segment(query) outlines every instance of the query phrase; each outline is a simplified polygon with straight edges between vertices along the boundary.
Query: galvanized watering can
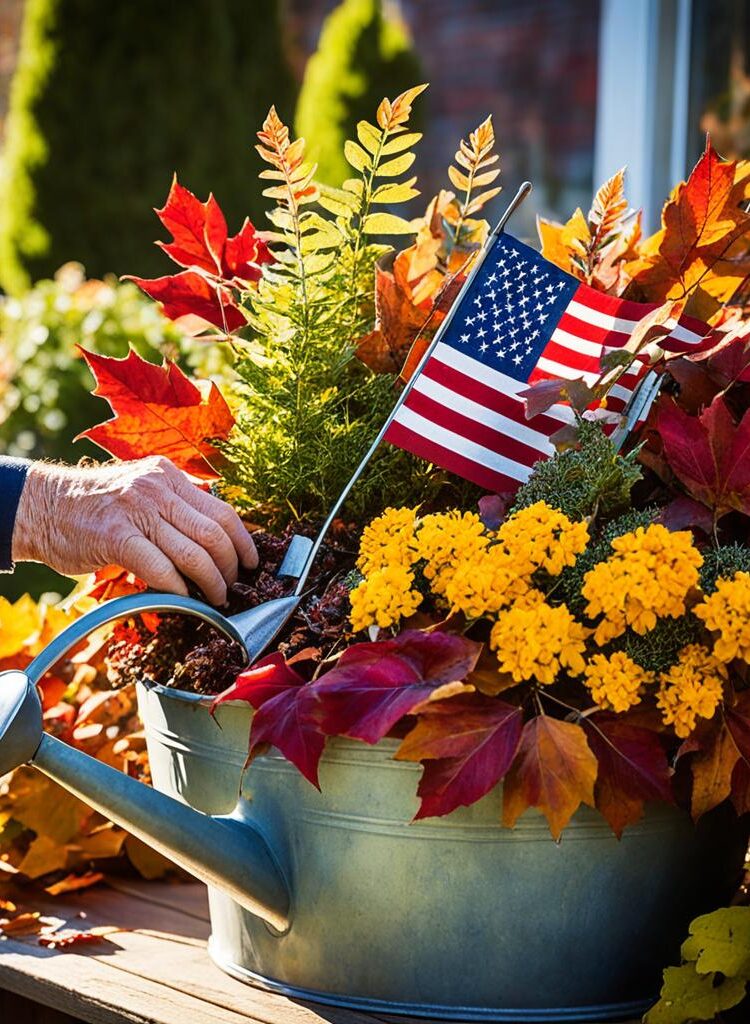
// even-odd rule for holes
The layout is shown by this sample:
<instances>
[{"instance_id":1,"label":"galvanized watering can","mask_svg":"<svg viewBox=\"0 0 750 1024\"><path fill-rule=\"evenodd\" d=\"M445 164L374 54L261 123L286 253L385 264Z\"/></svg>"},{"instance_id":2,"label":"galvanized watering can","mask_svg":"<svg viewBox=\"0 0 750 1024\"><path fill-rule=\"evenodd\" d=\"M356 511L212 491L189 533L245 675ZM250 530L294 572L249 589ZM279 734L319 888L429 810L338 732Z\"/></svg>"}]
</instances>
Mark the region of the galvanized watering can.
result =
<instances>
[{"instance_id":1,"label":"galvanized watering can","mask_svg":"<svg viewBox=\"0 0 750 1024\"><path fill-rule=\"evenodd\" d=\"M748 829L720 814L697 830L678 809L654 805L619 843L597 813L581 809L558 844L551 842L544 819L529 811L513 831L500 827L500 791L446 817L408 824L415 811L419 766L392 760L396 741L385 740L373 747L346 740L331 741L320 766L321 794L273 751L257 759L243 776L251 711L244 705L223 705L212 721L204 698L161 688L139 688L155 787L151 789L42 732L41 709L35 683L54 662L95 627L150 607L197 615L242 642L238 626L198 601L161 595L138 595L110 601L74 623L24 671L0 674L0 775L25 762L33 765L208 884L212 919L211 956L225 971L247 982L300 998L368 1010L448 1019L542 1022L615 1020L638 1015L658 992L661 966L676 961L689 918L725 900L739 877Z\"/></svg>"}]
</instances>

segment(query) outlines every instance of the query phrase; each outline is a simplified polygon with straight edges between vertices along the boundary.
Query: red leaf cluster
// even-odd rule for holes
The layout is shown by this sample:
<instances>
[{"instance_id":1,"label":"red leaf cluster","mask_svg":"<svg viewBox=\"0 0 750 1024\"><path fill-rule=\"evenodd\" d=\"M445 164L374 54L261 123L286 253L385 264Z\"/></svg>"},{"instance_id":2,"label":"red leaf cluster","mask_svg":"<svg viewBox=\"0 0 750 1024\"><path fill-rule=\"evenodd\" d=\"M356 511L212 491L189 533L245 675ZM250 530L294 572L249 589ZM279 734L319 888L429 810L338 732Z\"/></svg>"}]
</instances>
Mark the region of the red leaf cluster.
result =
<instances>
[{"instance_id":1,"label":"red leaf cluster","mask_svg":"<svg viewBox=\"0 0 750 1024\"><path fill-rule=\"evenodd\" d=\"M626 826L638 820L647 800L673 801L670 770L663 742L657 733L623 715L596 713L571 723L540 714L525 721L523 708L478 692L466 682L478 662L482 645L450 632L409 630L394 638L378 642L356 644L344 652L336 666L310 683L276 653L240 675L235 684L216 699L213 707L232 699L247 700L256 710L250 736L251 756L267 743L276 747L317 787L318 767L327 736L346 736L374 744L397 729L403 737L395 758L422 763L417 819L448 814L456 808L473 804L504 780L503 822L511 827L529 806L537 808L547 817L553 836L558 837L582 802L598 808L619 837Z\"/></svg>"},{"instance_id":2,"label":"red leaf cluster","mask_svg":"<svg viewBox=\"0 0 750 1024\"><path fill-rule=\"evenodd\" d=\"M177 274L150 279L129 276L150 297L161 303L166 316L174 320L187 316L196 317L230 334L245 325L246 320L236 300L236 293L248 289L260 279L263 265L273 261L273 257L263 237L247 218L238 234L229 238L226 220L218 203L211 193L204 204L174 178L165 206L155 211L164 226L172 235L172 243L156 242L175 263L186 269Z\"/></svg>"}]
</instances>

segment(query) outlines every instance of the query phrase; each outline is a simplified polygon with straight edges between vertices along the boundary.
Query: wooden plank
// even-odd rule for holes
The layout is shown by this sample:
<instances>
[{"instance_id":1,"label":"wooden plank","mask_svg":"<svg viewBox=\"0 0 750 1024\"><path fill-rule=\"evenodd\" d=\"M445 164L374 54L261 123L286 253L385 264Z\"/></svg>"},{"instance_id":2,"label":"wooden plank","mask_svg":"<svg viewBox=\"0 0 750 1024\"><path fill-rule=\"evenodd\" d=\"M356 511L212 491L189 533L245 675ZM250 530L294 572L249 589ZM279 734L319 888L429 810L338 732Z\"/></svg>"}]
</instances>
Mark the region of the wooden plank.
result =
<instances>
[{"instance_id":1,"label":"wooden plank","mask_svg":"<svg viewBox=\"0 0 750 1024\"><path fill-rule=\"evenodd\" d=\"M404 1024L407 1018L368 1014L291 1000L248 986L224 974L210 961L204 945L209 931L205 888L199 884L175 885L127 882L128 890L100 887L51 901L38 909L70 919L78 912L85 914L85 926L113 925L126 930L114 933L106 944L55 952L39 946L33 936L0 943L0 986L75 1017L88 1024L320 1024L380 1024L385 1021ZM29 1024L49 1024L45 1019ZM420 1024L438 1024L424 1019Z\"/></svg>"}]
</instances>

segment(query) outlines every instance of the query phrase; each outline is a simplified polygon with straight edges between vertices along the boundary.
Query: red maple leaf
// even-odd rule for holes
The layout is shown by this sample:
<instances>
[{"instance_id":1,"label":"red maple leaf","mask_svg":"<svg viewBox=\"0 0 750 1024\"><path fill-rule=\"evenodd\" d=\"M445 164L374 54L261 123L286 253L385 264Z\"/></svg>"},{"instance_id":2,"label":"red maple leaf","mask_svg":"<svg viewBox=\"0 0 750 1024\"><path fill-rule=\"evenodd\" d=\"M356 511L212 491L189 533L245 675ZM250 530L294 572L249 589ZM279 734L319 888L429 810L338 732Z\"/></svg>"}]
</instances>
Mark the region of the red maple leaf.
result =
<instances>
[{"instance_id":1,"label":"red maple leaf","mask_svg":"<svg viewBox=\"0 0 750 1024\"><path fill-rule=\"evenodd\" d=\"M223 212L212 193L204 203L178 182L175 176L165 206L155 212L172 237L172 242L156 242L177 264L188 269L181 273L153 279L144 279L133 276L125 278L133 281L149 296L162 304L165 315L174 320L187 316L197 317L230 334L246 324L246 320L236 300L235 292L245 290L260 279L263 265L274 260L264 238L247 218L238 234L230 238Z\"/></svg>"},{"instance_id":2,"label":"red maple leaf","mask_svg":"<svg viewBox=\"0 0 750 1024\"><path fill-rule=\"evenodd\" d=\"M697 418L685 412L671 399L661 404L657 419L657 429L662 439L665 457L672 470L691 496L713 509L716 520L733 509L750 515L750 410L746 412L739 424L735 424L733 417L723 398L719 394Z\"/></svg>"},{"instance_id":3,"label":"red maple leaf","mask_svg":"<svg viewBox=\"0 0 750 1024\"><path fill-rule=\"evenodd\" d=\"M248 702L256 709L260 708L266 701L291 688L298 688L306 682L295 670L290 667L279 652L273 652L239 674L234 684L215 697L210 708L212 715L218 705L233 700L240 700Z\"/></svg>"},{"instance_id":4,"label":"red maple leaf","mask_svg":"<svg viewBox=\"0 0 750 1024\"><path fill-rule=\"evenodd\" d=\"M253 717L250 738L250 757L254 754L259 746L266 743L273 745L319 790L318 765L327 739L321 732L315 719L316 703L313 687L309 685L289 686L263 702Z\"/></svg>"},{"instance_id":5,"label":"red maple leaf","mask_svg":"<svg viewBox=\"0 0 750 1024\"><path fill-rule=\"evenodd\" d=\"M424 771L417 790L422 803L414 819L448 814L457 807L471 805L491 790L506 774L516 754L522 732L523 714L520 708L497 699L477 694L465 694L456 697L427 703L420 711L416 727L404 739L396 755L398 759L423 762Z\"/></svg>"},{"instance_id":6,"label":"red maple leaf","mask_svg":"<svg viewBox=\"0 0 750 1024\"><path fill-rule=\"evenodd\" d=\"M87 437L116 457L127 460L158 454L170 458L177 467L198 478L215 479L217 474L210 462L221 457L210 441L227 437L234 423L233 416L217 387L212 382L203 392L174 363L166 361L161 367L144 360L133 350L122 360L81 350L98 383L93 393L107 400L114 414L113 418L82 433L79 437Z\"/></svg>"},{"instance_id":7,"label":"red maple leaf","mask_svg":"<svg viewBox=\"0 0 750 1024\"><path fill-rule=\"evenodd\" d=\"M156 242L178 264L186 268L198 268L217 278L228 282L236 279L239 287L246 286L260 278L262 265L273 261L273 257L265 242L248 219L236 235L229 239L226 220L218 203L211 193L205 203L201 203L195 195L179 183L175 175L165 206L156 212L162 223L173 236L172 243Z\"/></svg>"},{"instance_id":8,"label":"red maple leaf","mask_svg":"<svg viewBox=\"0 0 750 1024\"><path fill-rule=\"evenodd\" d=\"M320 678L313 688L319 703L319 720L322 730L329 735L345 735L375 744L388 733L398 721L427 699L438 686L464 679L477 663L481 645L461 636L437 631L430 633L410 629L393 639L355 645L346 650L335 667Z\"/></svg>"},{"instance_id":9,"label":"red maple leaf","mask_svg":"<svg viewBox=\"0 0 750 1024\"><path fill-rule=\"evenodd\" d=\"M169 319L176 320L185 316L195 316L219 328L228 335L246 325L247 321L243 313L235 303L231 290L224 284L212 281L196 271L187 270L175 275L169 275L153 279L144 279L127 275L124 280L131 280L149 296L162 304L163 312Z\"/></svg>"}]
</instances>

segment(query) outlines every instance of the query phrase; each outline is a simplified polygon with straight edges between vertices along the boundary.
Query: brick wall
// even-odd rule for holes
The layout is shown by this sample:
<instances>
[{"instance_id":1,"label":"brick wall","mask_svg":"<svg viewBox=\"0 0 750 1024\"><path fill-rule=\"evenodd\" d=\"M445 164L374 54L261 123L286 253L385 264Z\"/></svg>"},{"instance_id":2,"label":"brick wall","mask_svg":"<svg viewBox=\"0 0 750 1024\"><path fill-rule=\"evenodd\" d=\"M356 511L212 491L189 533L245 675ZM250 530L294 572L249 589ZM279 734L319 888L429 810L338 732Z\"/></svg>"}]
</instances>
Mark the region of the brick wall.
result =
<instances>
[{"instance_id":1,"label":"brick wall","mask_svg":"<svg viewBox=\"0 0 750 1024\"><path fill-rule=\"evenodd\" d=\"M420 148L417 167L423 192L428 195L448 183L444 173L461 137L492 112L501 157L502 179L508 194L526 177L535 183L535 194L515 223L518 233L532 233L534 211L564 215L591 198L596 95L599 0L400 0L397 6L415 38L430 89L425 97L428 113L427 130ZM302 74L306 57L314 51L324 15L336 6L335 0L286 0L291 52L297 73ZM502 195L490 213L496 214L502 205Z\"/></svg>"}]
</instances>

